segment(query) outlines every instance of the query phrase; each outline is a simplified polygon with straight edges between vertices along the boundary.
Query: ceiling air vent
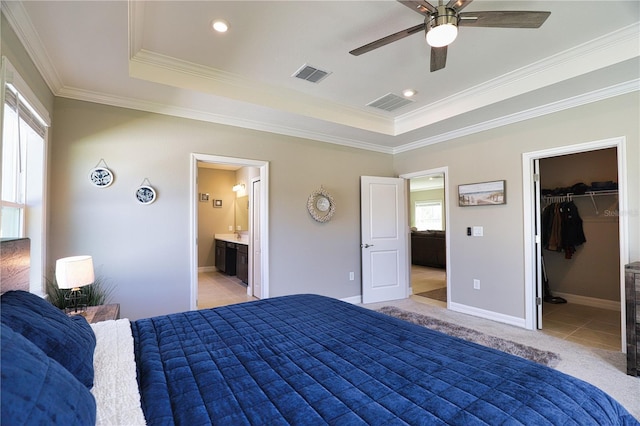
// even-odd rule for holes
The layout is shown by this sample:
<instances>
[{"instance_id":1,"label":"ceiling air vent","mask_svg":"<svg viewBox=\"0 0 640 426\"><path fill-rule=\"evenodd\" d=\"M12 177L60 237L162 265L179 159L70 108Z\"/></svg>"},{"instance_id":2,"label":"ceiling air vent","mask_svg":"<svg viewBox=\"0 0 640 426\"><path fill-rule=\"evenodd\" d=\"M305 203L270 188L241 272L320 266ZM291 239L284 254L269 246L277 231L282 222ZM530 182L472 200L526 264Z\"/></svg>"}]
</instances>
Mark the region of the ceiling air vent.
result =
<instances>
[{"instance_id":1,"label":"ceiling air vent","mask_svg":"<svg viewBox=\"0 0 640 426\"><path fill-rule=\"evenodd\" d=\"M308 81L314 83L318 83L332 73L330 72L318 69L309 65L305 64L293 74L294 77Z\"/></svg>"},{"instance_id":2,"label":"ceiling air vent","mask_svg":"<svg viewBox=\"0 0 640 426\"><path fill-rule=\"evenodd\" d=\"M367 106L388 111L393 111L414 102L414 101L401 96L390 93L367 104Z\"/></svg>"}]
</instances>

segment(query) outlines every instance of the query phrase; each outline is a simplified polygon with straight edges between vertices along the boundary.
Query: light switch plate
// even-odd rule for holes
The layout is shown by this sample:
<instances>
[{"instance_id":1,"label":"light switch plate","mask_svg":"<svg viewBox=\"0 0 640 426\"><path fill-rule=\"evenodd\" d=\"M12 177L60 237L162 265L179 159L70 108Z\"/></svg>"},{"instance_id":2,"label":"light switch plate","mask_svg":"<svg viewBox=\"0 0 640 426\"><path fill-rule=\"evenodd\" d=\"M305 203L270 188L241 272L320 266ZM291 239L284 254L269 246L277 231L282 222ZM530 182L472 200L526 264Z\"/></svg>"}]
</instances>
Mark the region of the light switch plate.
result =
<instances>
[{"instance_id":1,"label":"light switch plate","mask_svg":"<svg viewBox=\"0 0 640 426\"><path fill-rule=\"evenodd\" d=\"M483 236L483 227L481 226L473 226L473 236L479 237Z\"/></svg>"}]
</instances>

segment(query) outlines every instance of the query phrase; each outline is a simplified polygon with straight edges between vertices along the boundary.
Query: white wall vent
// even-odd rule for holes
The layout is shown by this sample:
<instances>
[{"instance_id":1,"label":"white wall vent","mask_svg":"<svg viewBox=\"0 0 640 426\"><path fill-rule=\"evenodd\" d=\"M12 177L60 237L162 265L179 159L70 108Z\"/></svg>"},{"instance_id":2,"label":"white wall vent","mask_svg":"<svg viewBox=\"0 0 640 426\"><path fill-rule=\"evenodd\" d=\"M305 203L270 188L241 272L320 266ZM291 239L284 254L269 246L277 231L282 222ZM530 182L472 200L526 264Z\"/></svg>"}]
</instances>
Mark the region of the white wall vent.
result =
<instances>
[{"instance_id":1,"label":"white wall vent","mask_svg":"<svg viewBox=\"0 0 640 426\"><path fill-rule=\"evenodd\" d=\"M414 102L414 101L398 95L389 93L367 104L367 106L388 111L393 111Z\"/></svg>"},{"instance_id":2,"label":"white wall vent","mask_svg":"<svg viewBox=\"0 0 640 426\"><path fill-rule=\"evenodd\" d=\"M329 75L331 72L318 69L307 64L305 64L293 74L294 77L308 81L314 83L318 83Z\"/></svg>"}]
</instances>

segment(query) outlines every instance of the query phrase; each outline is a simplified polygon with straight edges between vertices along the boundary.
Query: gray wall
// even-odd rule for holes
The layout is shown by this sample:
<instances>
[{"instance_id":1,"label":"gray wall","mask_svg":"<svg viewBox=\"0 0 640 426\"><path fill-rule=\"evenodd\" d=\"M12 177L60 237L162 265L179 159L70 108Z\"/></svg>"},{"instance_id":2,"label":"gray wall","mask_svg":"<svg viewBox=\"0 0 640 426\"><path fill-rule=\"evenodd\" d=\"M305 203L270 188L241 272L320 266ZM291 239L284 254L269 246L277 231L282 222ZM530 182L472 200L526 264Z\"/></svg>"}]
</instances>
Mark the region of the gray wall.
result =
<instances>
[{"instance_id":1,"label":"gray wall","mask_svg":"<svg viewBox=\"0 0 640 426\"><path fill-rule=\"evenodd\" d=\"M450 289L453 302L484 310L524 319L524 231L522 181L522 153L622 136L626 136L628 195L628 211L620 213L626 215L629 225L629 257L631 261L640 259L640 151L638 118L640 114L640 101L638 91L606 100L460 138L455 140L395 155L394 160L396 172L404 174L448 166L450 199L457 200L457 185L462 184L503 179L507 180L507 205L460 208L454 201L450 205L450 220L446 226L450 236L451 261L448 265L451 275ZM484 225L484 237L466 237L466 226ZM473 290L473 278L481 280L481 290Z\"/></svg>"},{"instance_id":2,"label":"gray wall","mask_svg":"<svg viewBox=\"0 0 640 426\"><path fill-rule=\"evenodd\" d=\"M307 292L343 298L360 295L360 261L359 176L364 175L393 176L392 157L388 155L273 134L59 98L55 101L50 193L50 261L67 255L92 254L98 273L117 286L113 299L121 304L122 315L132 319L189 309L190 274L189 267L189 198L190 152L269 161L270 296ZM336 198L337 212L331 221L323 224L313 221L306 209L307 196L321 185ZM88 181L87 174L102 157L115 175L115 182L108 188L95 188ZM139 205L132 196L144 178L148 178L158 193L157 201L149 205ZM355 272L355 281L349 281L350 271Z\"/></svg>"}]
</instances>

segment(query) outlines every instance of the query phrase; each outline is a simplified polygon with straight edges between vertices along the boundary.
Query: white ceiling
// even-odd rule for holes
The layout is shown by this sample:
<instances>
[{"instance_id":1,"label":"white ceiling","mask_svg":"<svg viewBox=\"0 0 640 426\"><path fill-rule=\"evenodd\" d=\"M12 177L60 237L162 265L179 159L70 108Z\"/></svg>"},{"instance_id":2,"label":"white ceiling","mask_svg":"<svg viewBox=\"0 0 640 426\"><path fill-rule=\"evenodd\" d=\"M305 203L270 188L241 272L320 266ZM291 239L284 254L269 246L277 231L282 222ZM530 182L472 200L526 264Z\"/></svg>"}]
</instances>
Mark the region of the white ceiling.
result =
<instances>
[{"instance_id":1,"label":"white ceiling","mask_svg":"<svg viewBox=\"0 0 640 426\"><path fill-rule=\"evenodd\" d=\"M464 10L538 10L552 13L540 29L504 29L461 27L458 39L449 48L446 69L429 73L429 49L422 34L417 34L357 57L347 53L354 48L422 22L423 17L395 1L157 1L137 2L115 1L2 1L3 11L55 95L273 132L385 152L397 153L493 127L640 89L640 1L627 1L498 1L476 0ZM389 93L400 95L405 87L418 91L412 104L389 113L365 105ZM332 73L318 84L291 77L304 63ZM226 34L217 34L210 27L215 18L224 18L231 27Z\"/></svg>"}]
</instances>

